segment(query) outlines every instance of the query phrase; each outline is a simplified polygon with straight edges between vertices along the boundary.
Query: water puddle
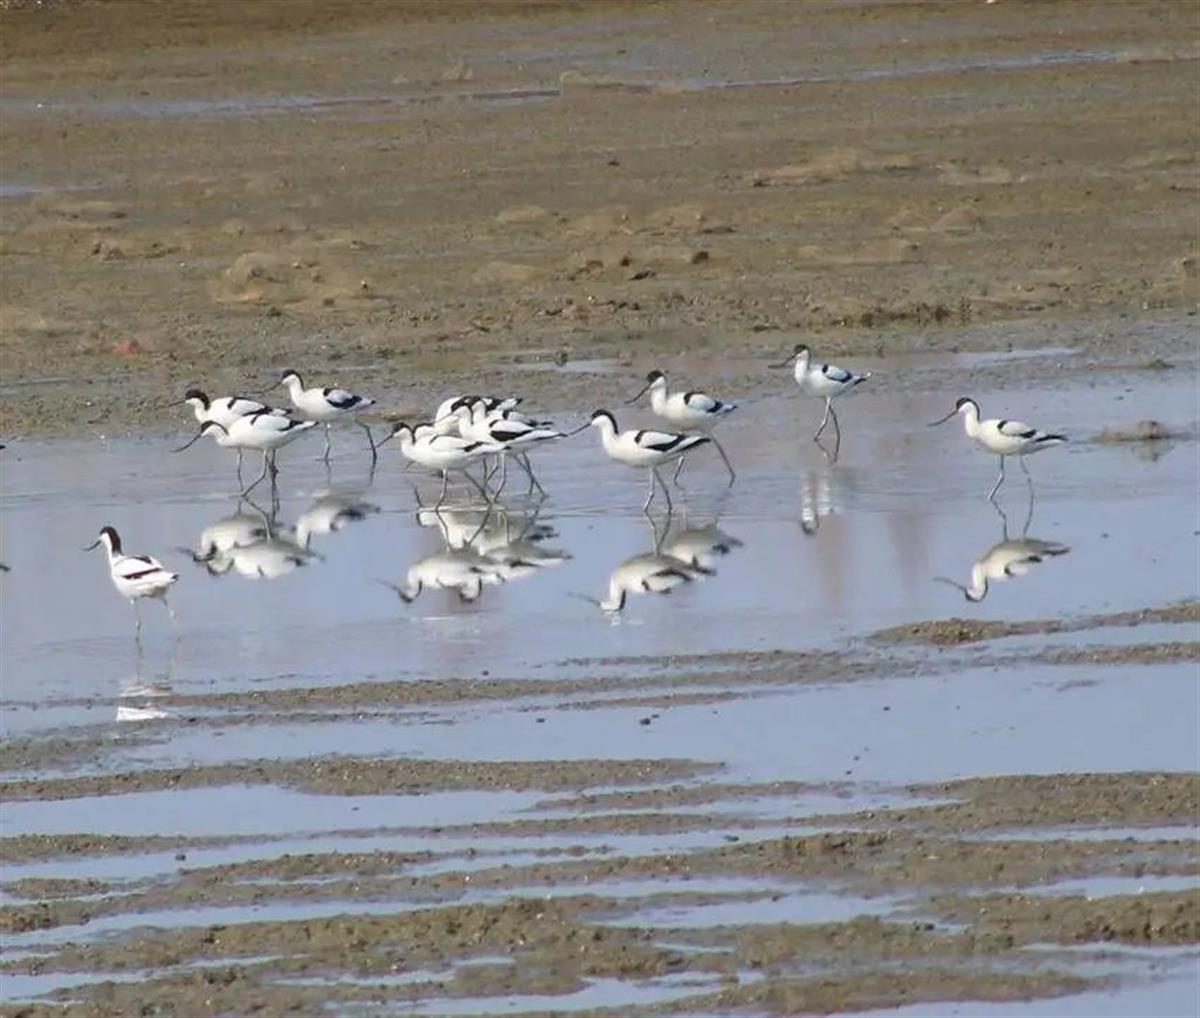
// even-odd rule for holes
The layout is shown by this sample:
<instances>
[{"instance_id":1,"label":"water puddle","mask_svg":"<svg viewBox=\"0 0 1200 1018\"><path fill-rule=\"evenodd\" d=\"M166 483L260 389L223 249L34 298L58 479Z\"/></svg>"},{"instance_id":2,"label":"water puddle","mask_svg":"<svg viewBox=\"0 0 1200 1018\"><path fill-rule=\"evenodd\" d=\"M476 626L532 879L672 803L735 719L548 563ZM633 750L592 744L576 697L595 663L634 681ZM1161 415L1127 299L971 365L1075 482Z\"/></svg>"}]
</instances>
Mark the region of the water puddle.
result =
<instances>
[{"instance_id":1,"label":"water puddle","mask_svg":"<svg viewBox=\"0 0 1200 1018\"><path fill-rule=\"evenodd\" d=\"M856 67L799 75L787 74L757 77L697 76L673 77L661 68L625 77L594 76L574 71L574 77L484 88L449 86L337 95L289 94L223 96L215 98L174 97L58 99L8 97L4 103L7 117L87 117L99 119L206 119L231 120L270 116L334 116L344 119L374 120L393 117L409 108L427 116L427 106L444 103L521 104L557 100L580 90L642 94L790 88L824 84L876 82L961 74L996 73L1111 62L1123 59L1120 53L1109 50L1052 50L972 59L903 63L896 62L886 67ZM11 184L15 195L27 194L20 184ZM1195 59L1183 53L1177 59Z\"/></svg>"},{"instance_id":2,"label":"water puddle","mask_svg":"<svg viewBox=\"0 0 1200 1018\"><path fill-rule=\"evenodd\" d=\"M728 925L807 924L848 921L861 916L880 916L889 914L896 906L897 900L889 897L867 898L844 893L806 890L799 892L762 892L758 896L723 902L669 904L640 911L636 916L610 921L610 925L646 926L673 929L702 929Z\"/></svg>"},{"instance_id":3,"label":"water puddle","mask_svg":"<svg viewBox=\"0 0 1200 1018\"><path fill-rule=\"evenodd\" d=\"M852 1013L861 1018L889 1015L898 1018L946 1018L950 1016L1044 1018L1062 1018L1084 1015L1100 1018L1127 1018L1131 1016L1182 1016L1200 1013L1200 952L1193 946L1178 948L1142 948L1107 944L1100 947L1089 945L1072 948L1055 945L1034 945L1024 950L1032 956L1044 955L1044 961L1069 959L1071 971L1107 980L1106 986L1084 992L1030 1001L942 1001Z\"/></svg>"}]
</instances>

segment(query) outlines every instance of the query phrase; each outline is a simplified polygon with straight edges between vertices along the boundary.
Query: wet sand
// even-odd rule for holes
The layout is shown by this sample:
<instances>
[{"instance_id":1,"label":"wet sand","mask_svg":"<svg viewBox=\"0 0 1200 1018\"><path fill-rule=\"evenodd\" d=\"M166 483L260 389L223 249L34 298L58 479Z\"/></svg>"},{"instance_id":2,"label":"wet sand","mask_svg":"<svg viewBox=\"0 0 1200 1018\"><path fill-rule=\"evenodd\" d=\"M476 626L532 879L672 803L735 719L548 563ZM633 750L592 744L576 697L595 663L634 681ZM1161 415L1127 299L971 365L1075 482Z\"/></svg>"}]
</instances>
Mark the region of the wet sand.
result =
<instances>
[{"instance_id":1,"label":"wet sand","mask_svg":"<svg viewBox=\"0 0 1200 1018\"><path fill-rule=\"evenodd\" d=\"M4 1015L445 1014L1195 1013L1200 917L1197 538L1198 12L1191 4L433 4L170 4L150 20L134 5L61 2L1 5L0 428L4 432L0 592L5 710L0 748L0 1009ZM166 455L192 421L163 403L193 383L214 393L262 387L287 366L371 392L384 418L415 415L482 378L567 422L596 404L617 405L654 366L743 402L723 434L740 476L727 492L717 460L692 463L674 517L641 518L642 484L576 444L544 453L545 505L512 493L490 521L454 503L444 541L390 448L370 473L357 436L338 432L328 473L301 447L285 453L279 508L234 502L228 456L209 446ZM1069 432L1070 448L1034 461L1036 504L1014 474L996 512L982 500L995 466L949 429L924 431L962 393ZM98 560L77 554L101 513L180 569L178 643L151 611L139 654ZM846 441L832 464L806 439L819 411L763 365L800 340L876 374L841 410ZM614 619L590 605L626 558L662 548L703 555L708 570L667 597L638 596ZM473 601L435 589L404 605L388 587L477 527L495 577ZM970 604L961 591L992 549L1034 535L1061 550ZM231 526L271 532L201 564L193 554ZM319 521L354 506L334 532Z\"/></svg>"},{"instance_id":2,"label":"wet sand","mask_svg":"<svg viewBox=\"0 0 1200 1018\"><path fill-rule=\"evenodd\" d=\"M0 328L8 396L0 406L5 434L163 431L162 397L195 383L214 392L260 386L287 365L370 389L390 411L425 410L431 393L483 371L497 389L520 387L533 400L571 405L623 391L615 379L529 369L608 358L638 373L684 356L691 380L740 396L764 385L760 361L804 337L834 356L1008 347L1007 322L1036 321L1040 341L1081 355L1041 366L1035 386L1101 370L1163 371L1192 355L1194 328L1147 335L1145 318L1197 311L1196 9L1189 4L767 4L583 5L444 5L451 16L426 21L430 6L253 4L189 4L195 15L163 22L158 43L134 4L60 3L5 8L3 262L5 281ZM79 54L64 64L44 53L48 37Z\"/></svg>"}]
</instances>

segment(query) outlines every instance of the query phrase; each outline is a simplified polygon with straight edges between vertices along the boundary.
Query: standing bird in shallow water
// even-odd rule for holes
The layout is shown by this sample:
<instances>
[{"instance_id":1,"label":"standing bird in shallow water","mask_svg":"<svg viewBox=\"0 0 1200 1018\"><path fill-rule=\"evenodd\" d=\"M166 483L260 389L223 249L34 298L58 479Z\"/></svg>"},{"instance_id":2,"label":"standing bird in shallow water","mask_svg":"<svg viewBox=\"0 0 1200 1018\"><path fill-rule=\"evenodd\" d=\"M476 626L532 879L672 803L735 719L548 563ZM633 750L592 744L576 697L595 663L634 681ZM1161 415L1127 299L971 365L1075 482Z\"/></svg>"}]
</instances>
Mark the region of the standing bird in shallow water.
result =
<instances>
[{"instance_id":1,"label":"standing bird in shallow water","mask_svg":"<svg viewBox=\"0 0 1200 1018\"><path fill-rule=\"evenodd\" d=\"M769 365L773 368L783 368L794 362L793 372L795 380L802 390L825 400L825 413L813 439L819 440L831 416L835 429L836 443L840 446L840 426L832 404L832 400L854 388L871 377L870 371L859 374L834 365L814 363L811 358L811 352L805 344L798 344L788 358L778 364Z\"/></svg>"},{"instance_id":2,"label":"standing bird in shallow water","mask_svg":"<svg viewBox=\"0 0 1200 1018\"><path fill-rule=\"evenodd\" d=\"M611 459L629 466L647 468L650 475L650 489L643 507L644 512L649 508L655 493L656 483L661 486L666 497L668 512L672 509L672 500L666 483L658 473L658 467L685 455L693 449L710 441L709 436L680 434L642 429L619 431L615 418L608 410L601 409L593 412L589 422L569 433L574 435L590 425L600 429L603 448Z\"/></svg>"},{"instance_id":3,"label":"standing bird in shallow water","mask_svg":"<svg viewBox=\"0 0 1200 1018\"><path fill-rule=\"evenodd\" d=\"M207 421L201 427L197 435L183 446L173 451L180 452L188 448L206 433L212 433L216 442L221 446L240 449L255 449L263 452L263 470L259 477L242 492L243 496L259 484L270 472L273 480L277 472L275 457L276 450L294 440L305 431L315 426L314 421L300 421L267 410L235 419L228 428L215 421Z\"/></svg>"},{"instance_id":4,"label":"standing bird in shallow water","mask_svg":"<svg viewBox=\"0 0 1200 1018\"><path fill-rule=\"evenodd\" d=\"M193 388L186 392L183 401L192 408L197 421L201 424L211 421L215 421L228 429L236 418L264 412L279 416L288 416L285 410L273 408L264 403L249 397L235 395L210 399L203 391ZM237 471L240 482L244 450L239 446Z\"/></svg>"},{"instance_id":5,"label":"standing bird in shallow water","mask_svg":"<svg viewBox=\"0 0 1200 1018\"><path fill-rule=\"evenodd\" d=\"M684 431L707 435L721 456L730 475L730 485L735 480L736 474L725 451L712 432L719 422L737 409L737 404L720 400L705 393L697 391L679 391L668 394L666 376L661 370L655 369L646 376L646 385L625 405L631 405L649 390L653 412ZM677 480L685 462L681 457L672 480Z\"/></svg>"},{"instance_id":6,"label":"standing bird in shallow water","mask_svg":"<svg viewBox=\"0 0 1200 1018\"><path fill-rule=\"evenodd\" d=\"M441 473L443 480L442 490L435 508L441 506L447 493L449 472L455 471L463 474L487 502L491 501L485 489L468 471L468 467L487 455L500 453L504 447L498 444L465 439L457 435L437 434L431 425L412 426L401 422L394 425L385 442L396 436L400 444L401 452L409 460Z\"/></svg>"},{"instance_id":7,"label":"standing bird in shallow water","mask_svg":"<svg viewBox=\"0 0 1200 1018\"><path fill-rule=\"evenodd\" d=\"M289 369L283 373L278 383L287 386L290 399L296 410L309 420L324 424L326 441L323 459L328 462L331 450L330 437L331 422L346 417L351 417L375 405L375 400L340 388L326 387L305 388L298 372ZM373 463L377 457L376 445L369 427L361 422L356 422L366 433L370 445Z\"/></svg>"},{"instance_id":8,"label":"standing bird in shallow water","mask_svg":"<svg viewBox=\"0 0 1200 1018\"><path fill-rule=\"evenodd\" d=\"M957 400L953 410L928 426L937 426L949 420L957 414L963 415L966 435L988 451L1001 457L998 476L987 498L992 502L1005 477L1004 461L1007 456L1016 456L1032 488L1032 481L1023 457L1066 442L1066 435L1042 431L1020 421L1001 419L980 420L980 407L972 398L962 397Z\"/></svg>"},{"instance_id":9,"label":"standing bird in shallow water","mask_svg":"<svg viewBox=\"0 0 1200 1018\"><path fill-rule=\"evenodd\" d=\"M89 551L101 545L105 547L108 555L111 579L119 594L128 599L135 611L136 622L135 637L140 643L141 619L138 601L144 598L154 598L160 600L166 607L173 625L176 619L167 600L169 588L178 580L178 574L168 571L152 556L123 554L120 536L113 526L106 526L101 529L98 539L83 550Z\"/></svg>"}]
</instances>

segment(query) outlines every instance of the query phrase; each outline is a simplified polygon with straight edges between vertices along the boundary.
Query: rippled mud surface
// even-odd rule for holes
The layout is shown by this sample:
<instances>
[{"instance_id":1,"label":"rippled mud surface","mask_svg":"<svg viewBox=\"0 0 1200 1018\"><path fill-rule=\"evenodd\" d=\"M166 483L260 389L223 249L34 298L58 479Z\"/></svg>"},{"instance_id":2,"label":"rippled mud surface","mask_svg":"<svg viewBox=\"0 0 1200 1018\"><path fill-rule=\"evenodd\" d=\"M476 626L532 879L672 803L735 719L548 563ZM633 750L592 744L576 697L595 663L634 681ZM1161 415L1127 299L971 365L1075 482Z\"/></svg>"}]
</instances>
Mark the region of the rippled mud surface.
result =
<instances>
[{"instance_id":1,"label":"rippled mud surface","mask_svg":"<svg viewBox=\"0 0 1200 1018\"><path fill-rule=\"evenodd\" d=\"M594 1014L1193 1015L1200 1011L1200 553L1198 464L1196 18L1187 4L654 4L334 5L167 6L153 22L113 5L0 3L3 100L0 177L0 679L0 1011L9 1016L164 1014ZM607 462L589 431L534 456L547 498L532 498L514 470L502 499L486 510L459 484L436 512L438 486L385 445L373 470L359 431L338 428L328 467L315 438L282 451L279 483L239 500L232 456L206 442L174 455L195 424L175 400L185 388L256 390L292 366L373 394L382 418L421 418L450 391L511 390L566 428L608 405L624 424L649 425L647 408L623 406L651 367L740 403L719 434L738 472L732 487L711 449L691 457L669 511L640 512L646 477ZM1071 436L985 500L996 466L952 424L927 429L960 396ZM89 542L106 522L182 575L171 597L180 627L148 603L142 642ZM801 340L873 378L839 405L841 444L810 442L821 410L768 365ZM670 565L669 591L624 582L650 558Z\"/></svg>"}]
</instances>

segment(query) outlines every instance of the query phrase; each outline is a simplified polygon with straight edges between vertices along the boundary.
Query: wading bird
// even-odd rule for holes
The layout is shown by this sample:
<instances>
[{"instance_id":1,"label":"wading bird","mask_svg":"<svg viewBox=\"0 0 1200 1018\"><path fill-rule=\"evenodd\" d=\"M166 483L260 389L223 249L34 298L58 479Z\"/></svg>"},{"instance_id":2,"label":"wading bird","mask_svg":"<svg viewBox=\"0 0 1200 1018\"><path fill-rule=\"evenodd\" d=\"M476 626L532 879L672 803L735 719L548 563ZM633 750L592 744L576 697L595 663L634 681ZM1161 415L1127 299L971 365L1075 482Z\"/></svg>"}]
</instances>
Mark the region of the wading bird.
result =
<instances>
[{"instance_id":1,"label":"wading bird","mask_svg":"<svg viewBox=\"0 0 1200 1018\"><path fill-rule=\"evenodd\" d=\"M831 401L854 388L872 376L870 372L856 373L837 366L812 362L811 350L805 344L798 344L788 358L777 364L770 365L771 368L783 368L793 364L794 379L802 391L825 399L825 413L813 438L815 442L819 439L831 417L835 428L836 442L840 446L840 426Z\"/></svg>"},{"instance_id":2,"label":"wading bird","mask_svg":"<svg viewBox=\"0 0 1200 1018\"><path fill-rule=\"evenodd\" d=\"M930 423L930 427L942 424L958 414L963 416L966 435L988 451L1000 457L998 477L987 497L992 501L1005 478L1004 460L1009 456L1016 456L1032 488L1032 481L1024 461L1024 457L1066 442L1066 435L1042 431L1020 421L1001 419L980 420L980 407L972 398L960 397L953 410L938 420Z\"/></svg>"},{"instance_id":3,"label":"wading bird","mask_svg":"<svg viewBox=\"0 0 1200 1018\"><path fill-rule=\"evenodd\" d=\"M105 526L100 530L98 539L83 550L90 551L103 544L107 553L111 578L115 588L121 596L128 599L135 612L135 639L140 642L141 624L139 601L146 598L153 598L162 601L174 627L175 615L168 602L167 597L170 587L179 579L178 574L166 570L159 561L151 556L136 554L124 554L119 533L111 526Z\"/></svg>"},{"instance_id":4,"label":"wading bird","mask_svg":"<svg viewBox=\"0 0 1200 1018\"><path fill-rule=\"evenodd\" d=\"M285 385L294 408L307 419L324 425L326 442L323 459L328 462L331 449L330 434L332 421L351 417L375 405L374 399L334 387L319 387L305 388L300 375L293 369L285 371L276 385ZM376 443L368 425L362 422L356 422L364 431L369 441L373 462L377 455Z\"/></svg>"},{"instance_id":5,"label":"wading bird","mask_svg":"<svg viewBox=\"0 0 1200 1018\"><path fill-rule=\"evenodd\" d=\"M666 376L661 370L655 369L646 375L646 384L626 405L634 404L649 390L652 412L685 432L703 434L709 436L722 458L730 476L731 485L737 476L730 460L722 446L712 432L718 423L738 408L736 403L723 401L705 393L697 391L686 391L668 392ZM680 458L673 479L677 481L686 460Z\"/></svg>"},{"instance_id":6,"label":"wading bird","mask_svg":"<svg viewBox=\"0 0 1200 1018\"><path fill-rule=\"evenodd\" d=\"M668 487L658 472L659 466L678 459L699 446L710 442L710 437L703 435L689 435L641 429L620 431L614 417L608 410L600 409L593 412L590 421L568 434L575 434L590 426L595 427L600 431L603 448L610 458L631 467L648 469L650 477L650 488L642 511L647 511L654 497L656 483L662 487L669 512L673 504Z\"/></svg>"}]
</instances>

